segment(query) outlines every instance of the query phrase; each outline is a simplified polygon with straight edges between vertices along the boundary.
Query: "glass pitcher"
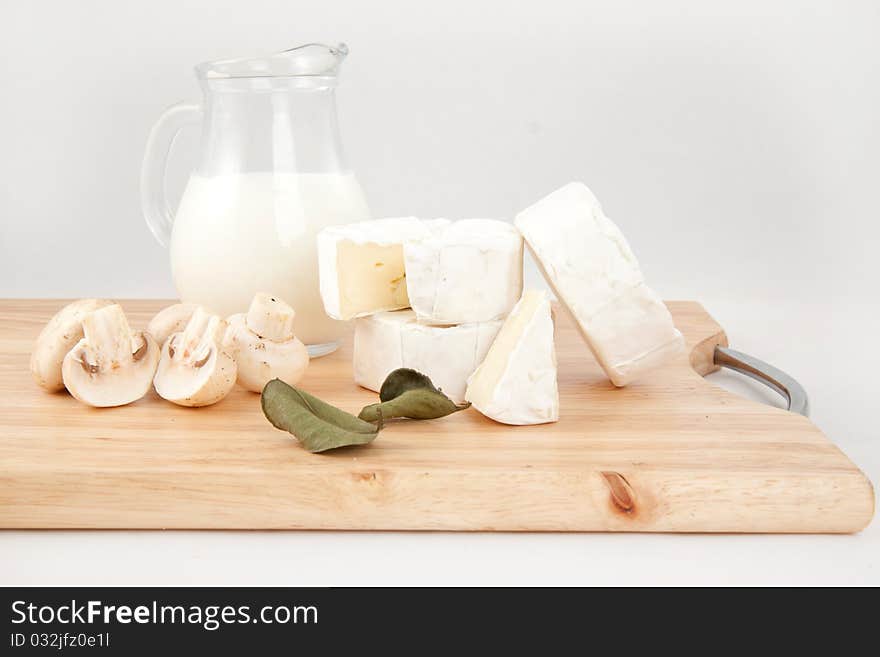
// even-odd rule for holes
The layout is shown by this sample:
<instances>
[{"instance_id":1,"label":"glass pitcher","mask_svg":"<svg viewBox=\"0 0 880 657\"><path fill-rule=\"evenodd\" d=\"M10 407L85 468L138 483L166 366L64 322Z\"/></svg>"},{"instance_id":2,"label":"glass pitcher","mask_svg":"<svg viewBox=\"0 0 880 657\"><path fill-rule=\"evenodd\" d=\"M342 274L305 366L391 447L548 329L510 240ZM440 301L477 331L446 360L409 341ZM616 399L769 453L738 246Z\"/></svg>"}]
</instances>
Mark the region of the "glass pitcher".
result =
<instances>
[{"instance_id":1,"label":"glass pitcher","mask_svg":"<svg viewBox=\"0 0 880 657\"><path fill-rule=\"evenodd\" d=\"M147 224L159 242L169 248L174 283L182 301L201 304L223 315L246 311L253 295L260 290L286 300L296 311L295 331L314 357L335 350L344 324L326 317L319 293L315 235L325 226L369 219L369 211L359 183L344 162L336 116L335 91L339 66L349 51L345 45L308 44L264 58L217 61L195 67L204 96L203 105L180 103L169 108L160 118L148 138L141 179L142 205ZM202 135L198 162L189 179L175 216L170 212L164 191L166 160L177 131L189 124L201 124Z\"/></svg>"}]
</instances>

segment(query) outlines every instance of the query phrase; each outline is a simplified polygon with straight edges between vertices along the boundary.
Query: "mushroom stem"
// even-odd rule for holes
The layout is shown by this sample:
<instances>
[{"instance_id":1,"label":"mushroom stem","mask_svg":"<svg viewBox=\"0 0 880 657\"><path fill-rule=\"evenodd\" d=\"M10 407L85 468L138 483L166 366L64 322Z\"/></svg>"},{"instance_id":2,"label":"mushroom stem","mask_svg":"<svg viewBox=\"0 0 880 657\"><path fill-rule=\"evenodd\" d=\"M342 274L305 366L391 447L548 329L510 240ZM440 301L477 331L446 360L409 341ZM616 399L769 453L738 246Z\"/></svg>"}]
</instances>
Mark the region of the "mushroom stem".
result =
<instances>
[{"instance_id":1,"label":"mushroom stem","mask_svg":"<svg viewBox=\"0 0 880 657\"><path fill-rule=\"evenodd\" d=\"M197 306L193 304L183 303L178 303L167 307L158 312L150 321L147 327L147 332L151 334L159 345L163 346L168 337L174 333L182 332L192 315L196 311Z\"/></svg>"},{"instance_id":2,"label":"mushroom stem","mask_svg":"<svg viewBox=\"0 0 880 657\"><path fill-rule=\"evenodd\" d=\"M185 362L194 364L200 361L204 362L210 354L211 350L218 341L222 339L223 330L222 319L209 313L200 307L193 314L182 334L180 342L175 351L175 357Z\"/></svg>"},{"instance_id":3,"label":"mushroom stem","mask_svg":"<svg viewBox=\"0 0 880 657\"><path fill-rule=\"evenodd\" d=\"M82 322L85 339L85 353L90 364L99 369L113 369L131 360L132 355L136 348L130 327L120 305L111 305L97 310L83 318Z\"/></svg>"},{"instance_id":4,"label":"mushroom stem","mask_svg":"<svg viewBox=\"0 0 880 657\"><path fill-rule=\"evenodd\" d=\"M281 300L265 293L257 293L254 297L248 311L245 322L248 329L262 339L267 339L274 342L286 342L294 337L293 325L295 316L295 312L288 304Z\"/></svg>"}]
</instances>

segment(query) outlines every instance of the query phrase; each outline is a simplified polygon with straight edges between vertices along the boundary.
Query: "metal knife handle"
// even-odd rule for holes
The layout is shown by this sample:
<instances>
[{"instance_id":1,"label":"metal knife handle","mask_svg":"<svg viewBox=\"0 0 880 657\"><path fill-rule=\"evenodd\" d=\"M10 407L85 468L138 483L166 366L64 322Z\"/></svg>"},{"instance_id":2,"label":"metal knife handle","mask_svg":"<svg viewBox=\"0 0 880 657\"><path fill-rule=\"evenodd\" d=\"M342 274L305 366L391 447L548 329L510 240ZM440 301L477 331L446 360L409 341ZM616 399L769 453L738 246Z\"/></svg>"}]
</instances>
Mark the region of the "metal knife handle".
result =
<instances>
[{"instance_id":1,"label":"metal knife handle","mask_svg":"<svg viewBox=\"0 0 880 657\"><path fill-rule=\"evenodd\" d=\"M771 365L749 355L726 347L716 346L714 353L714 364L733 370L758 381L774 390L786 399L788 403L788 410L806 416L809 412L808 396L804 388L792 377Z\"/></svg>"}]
</instances>

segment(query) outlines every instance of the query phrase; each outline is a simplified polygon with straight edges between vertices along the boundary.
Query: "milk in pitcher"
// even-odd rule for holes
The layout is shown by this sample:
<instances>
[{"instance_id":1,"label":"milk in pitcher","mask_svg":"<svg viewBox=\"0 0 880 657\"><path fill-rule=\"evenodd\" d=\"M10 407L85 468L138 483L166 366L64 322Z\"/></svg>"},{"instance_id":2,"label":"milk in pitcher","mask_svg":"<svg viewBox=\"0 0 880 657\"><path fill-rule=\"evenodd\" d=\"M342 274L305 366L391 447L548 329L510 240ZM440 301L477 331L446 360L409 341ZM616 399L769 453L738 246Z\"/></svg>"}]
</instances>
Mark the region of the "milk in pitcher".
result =
<instances>
[{"instance_id":1,"label":"milk in pitcher","mask_svg":"<svg viewBox=\"0 0 880 657\"><path fill-rule=\"evenodd\" d=\"M260 291L279 296L296 310L295 330L298 337L308 346L337 341L345 325L329 318L324 313L319 291L317 255L315 243L317 233L326 226L369 219L369 211L359 184L352 173L290 173L252 172L207 177L197 174L191 176L174 221L171 243L171 262L174 281L183 302L200 302L223 316L246 311L254 294Z\"/></svg>"}]
</instances>

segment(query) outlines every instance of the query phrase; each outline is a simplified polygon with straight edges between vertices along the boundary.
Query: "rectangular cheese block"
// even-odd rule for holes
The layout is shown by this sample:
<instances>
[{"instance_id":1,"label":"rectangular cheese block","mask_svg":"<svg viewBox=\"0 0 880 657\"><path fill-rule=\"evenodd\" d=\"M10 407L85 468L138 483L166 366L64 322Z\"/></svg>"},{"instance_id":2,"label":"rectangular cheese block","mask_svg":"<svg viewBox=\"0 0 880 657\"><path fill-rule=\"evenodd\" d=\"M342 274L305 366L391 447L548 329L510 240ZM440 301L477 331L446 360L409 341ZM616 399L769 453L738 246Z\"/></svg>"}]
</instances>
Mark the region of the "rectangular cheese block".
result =
<instances>
[{"instance_id":1,"label":"rectangular cheese block","mask_svg":"<svg viewBox=\"0 0 880 657\"><path fill-rule=\"evenodd\" d=\"M420 322L435 324L453 324L488 321L505 318L522 294L522 237L511 223L489 219L464 219L445 224L435 224L429 235L408 239L404 244L404 258L409 301Z\"/></svg>"},{"instance_id":2,"label":"rectangular cheese block","mask_svg":"<svg viewBox=\"0 0 880 657\"><path fill-rule=\"evenodd\" d=\"M456 403L463 402L467 380L483 359L502 324L501 320L446 327L419 324L412 309L393 312L384 312L357 319L355 323L353 368L355 382L364 387L378 392L385 379L393 370L403 367L415 369L429 376L434 384Z\"/></svg>"},{"instance_id":3,"label":"rectangular cheese block","mask_svg":"<svg viewBox=\"0 0 880 657\"><path fill-rule=\"evenodd\" d=\"M518 214L515 222L557 296L572 314L584 338L601 366L614 385L623 386L682 351L683 340L662 300L646 285L637 261L620 229L605 216L598 201L583 183L570 183Z\"/></svg>"},{"instance_id":4,"label":"rectangular cheese block","mask_svg":"<svg viewBox=\"0 0 880 657\"><path fill-rule=\"evenodd\" d=\"M541 290L527 290L506 320L483 361L468 381L465 397L482 414L498 422L514 425L530 425L557 421L559 416L559 400L557 378L557 365L554 342L554 327L548 294Z\"/></svg>"},{"instance_id":5,"label":"rectangular cheese block","mask_svg":"<svg viewBox=\"0 0 880 657\"><path fill-rule=\"evenodd\" d=\"M320 289L325 311L331 318L345 320L378 312L410 307L407 291L403 252L404 240L430 236L431 231L449 222L443 219L423 221L413 217L374 220L327 227L318 234L317 243Z\"/></svg>"}]
</instances>

